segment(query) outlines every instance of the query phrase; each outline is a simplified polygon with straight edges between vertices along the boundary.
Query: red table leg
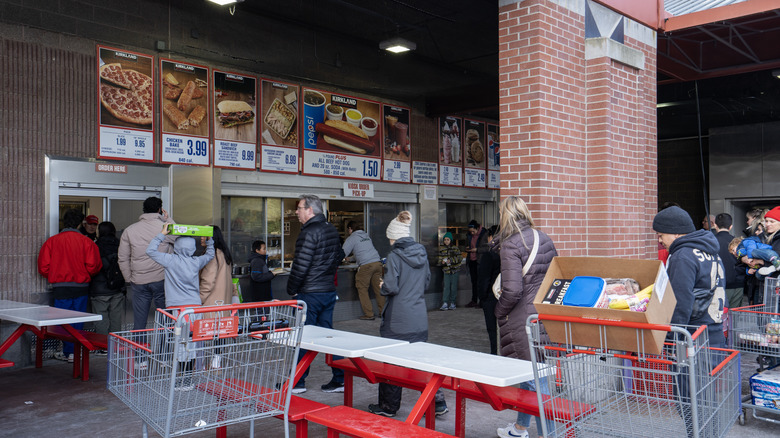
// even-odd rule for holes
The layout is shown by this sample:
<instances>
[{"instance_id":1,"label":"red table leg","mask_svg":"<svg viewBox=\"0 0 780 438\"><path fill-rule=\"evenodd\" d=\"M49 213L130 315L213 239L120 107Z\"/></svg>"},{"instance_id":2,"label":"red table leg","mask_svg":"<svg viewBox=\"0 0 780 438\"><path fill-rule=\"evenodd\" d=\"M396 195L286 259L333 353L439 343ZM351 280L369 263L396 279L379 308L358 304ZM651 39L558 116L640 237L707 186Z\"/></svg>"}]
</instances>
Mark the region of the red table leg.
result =
<instances>
[{"instance_id":1,"label":"red table leg","mask_svg":"<svg viewBox=\"0 0 780 438\"><path fill-rule=\"evenodd\" d=\"M431 406L437 391L441 386L445 376L437 374L434 374L433 376L426 386L417 402L415 404L405 422L409 424L418 424L428 409L436 406ZM428 414L428 417L435 417L435 415ZM426 426L428 425L428 421L426 419ZM429 410L433 413L433 409Z\"/></svg>"}]
</instances>

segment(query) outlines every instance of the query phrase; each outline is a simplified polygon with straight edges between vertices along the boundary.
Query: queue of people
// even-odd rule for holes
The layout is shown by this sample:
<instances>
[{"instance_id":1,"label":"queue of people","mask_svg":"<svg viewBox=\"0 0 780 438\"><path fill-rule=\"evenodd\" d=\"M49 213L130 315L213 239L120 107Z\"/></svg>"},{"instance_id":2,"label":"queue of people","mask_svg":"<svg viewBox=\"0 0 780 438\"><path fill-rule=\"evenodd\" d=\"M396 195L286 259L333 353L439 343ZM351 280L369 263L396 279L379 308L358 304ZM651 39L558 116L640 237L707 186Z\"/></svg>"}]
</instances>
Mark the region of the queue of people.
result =
<instances>
[{"instance_id":1,"label":"queue of people","mask_svg":"<svg viewBox=\"0 0 780 438\"><path fill-rule=\"evenodd\" d=\"M214 226L214 237L201 239L206 252L197 256L195 238L169 236L167 224L173 223L157 197L144 200L142 216L117 239L114 225L71 210L63 216L64 229L44 243L38 259L38 271L51 282L55 307L86 311L88 298L94 311L105 317L95 328L100 334L119 330L125 287L133 291L134 330L145 328L150 307L229 304L240 302L232 276L233 258L219 227ZM368 292L373 289L382 320L379 329L380 336L421 343L428 340L428 323L425 293L432 279L426 248L412 238L413 214L403 210L389 223L385 234L391 246L385 266L361 224L349 222L347 240L342 243L335 227L326 220L320 198L302 194L295 210L302 227L295 245L295 256L287 285L287 295L307 303L306 323L332 329L336 297L336 270L346 256L353 255L358 265L356 285L366 321L375 318ZM697 230L688 212L673 203L659 210L651 225L666 256L665 265L677 300L671 323L707 327L711 346L726 346L722 324L724 308L741 306L751 281L759 292L763 278L780 274L780 206L769 210L750 210L746 216L748 225L743 236L732 236L733 220L729 214L708 215ZM472 220L465 252L472 288L470 306L483 309L491 353L530 361L531 354L525 329L526 318L535 312L533 301L557 250L551 238L537 227L523 198L509 195L500 202L500 225L486 228ZM436 260L443 272L442 311L455 309L460 269L464 259L450 232L443 235ZM251 285L244 295L244 301L274 300L271 284L275 274L266 266L266 244L255 240L249 257ZM401 404L401 387L380 383L377 403L368 405L368 411L385 416L394 416ZM515 422L496 430L498 437L528 437L531 415L519 413ZM331 380L320 387L325 392L344 392L344 371L333 367ZM435 394L436 416L448 411L442 391ZM56 358L72 361L72 346L65 345ZM307 369L292 392L305 392ZM500 274L500 295L492 292ZM534 391L533 381L522 386ZM751 304L760 298L748 294ZM183 367L193 365L182 358ZM550 432L554 423L545 425Z\"/></svg>"}]
</instances>

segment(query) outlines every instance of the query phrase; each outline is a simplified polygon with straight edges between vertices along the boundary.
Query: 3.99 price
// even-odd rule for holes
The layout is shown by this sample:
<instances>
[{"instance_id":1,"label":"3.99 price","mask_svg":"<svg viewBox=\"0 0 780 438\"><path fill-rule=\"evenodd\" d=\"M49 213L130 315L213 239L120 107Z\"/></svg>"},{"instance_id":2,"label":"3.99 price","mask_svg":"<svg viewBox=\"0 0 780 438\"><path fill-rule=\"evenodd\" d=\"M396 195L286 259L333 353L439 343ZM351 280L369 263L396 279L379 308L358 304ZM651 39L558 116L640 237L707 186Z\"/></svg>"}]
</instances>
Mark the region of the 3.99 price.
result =
<instances>
[{"instance_id":1,"label":"3.99 price","mask_svg":"<svg viewBox=\"0 0 780 438\"><path fill-rule=\"evenodd\" d=\"M187 140L187 155L192 156L192 155L205 157L207 154L207 141L201 141L197 140L195 141L191 140Z\"/></svg>"}]
</instances>

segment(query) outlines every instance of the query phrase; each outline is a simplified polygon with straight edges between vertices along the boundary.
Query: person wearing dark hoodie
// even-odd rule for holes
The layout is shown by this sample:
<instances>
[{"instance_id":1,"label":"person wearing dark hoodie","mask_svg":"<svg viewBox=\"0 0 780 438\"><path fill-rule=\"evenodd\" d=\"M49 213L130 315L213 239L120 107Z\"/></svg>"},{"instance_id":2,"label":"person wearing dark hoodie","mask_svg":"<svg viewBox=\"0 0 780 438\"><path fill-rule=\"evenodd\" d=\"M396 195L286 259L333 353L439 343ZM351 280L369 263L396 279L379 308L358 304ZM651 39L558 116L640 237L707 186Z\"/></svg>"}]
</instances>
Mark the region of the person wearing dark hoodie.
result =
<instances>
[{"instance_id":1,"label":"person wearing dark hoodie","mask_svg":"<svg viewBox=\"0 0 780 438\"><path fill-rule=\"evenodd\" d=\"M424 294L429 285L431 276L426 248L411 237L412 214L407 211L402 211L391 222L386 231L386 235L391 245L391 252L387 255L386 270L381 287L381 294L388 298L383 312L380 333L381 337L411 342L424 342L428 340L428 326L427 309ZM402 388L386 383L379 383L378 404L370 404L367 410L376 414L390 417L394 417L401 404ZM435 412L437 416L444 414L448 411L443 393L439 390L435 396Z\"/></svg>"},{"instance_id":2,"label":"person wearing dark hoodie","mask_svg":"<svg viewBox=\"0 0 780 438\"><path fill-rule=\"evenodd\" d=\"M672 316L671 324L682 324L696 326L704 325L708 327L710 347L725 347L725 339L722 328L722 318L725 301L725 271L719 255L719 242L710 230L696 230L689 214L679 207L670 207L659 212L653 220L652 228L657 233L659 242L670 251L667 263L667 272L677 303Z\"/></svg>"},{"instance_id":3,"label":"person wearing dark hoodie","mask_svg":"<svg viewBox=\"0 0 780 438\"><path fill-rule=\"evenodd\" d=\"M677 302L670 323L689 325L688 330L692 332L702 325L706 325L709 338L709 347L725 347L725 338L722 326L722 317L725 305L725 276L724 267L719 255L719 242L711 231L703 229L697 231L688 213L679 207L673 206L660 211L653 220L652 228L657 234L659 242L668 249L667 272ZM675 393L682 401L690 398L689 376L686 370L680 369L676 377ZM683 419L691 418L690 404L682 403L678 407L678 412ZM686 424L687 437L693 436L694 432L689 420ZM705 430L702 436L715 436ZM668 337L673 337L671 332Z\"/></svg>"},{"instance_id":4,"label":"person wearing dark hoodie","mask_svg":"<svg viewBox=\"0 0 780 438\"><path fill-rule=\"evenodd\" d=\"M105 334L121 330L122 315L125 303L125 285L110 285L108 270L117 263L119 240L116 236L116 228L112 222L102 222L97 226L98 236L96 242L100 255L103 267L93 278L90 284L90 301L94 312L103 316L103 320L95 322L95 331L100 334ZM98 354L105 353L102 349Z\"/></svg>"},{"instance_id":5,"label":"person wearing dark hoodie","mask_svg":"<svg viewBox=\"0 0 780 438\"><path fill-rule=\"evenodd\" d=\"M269 301L273 299L271 286L271 282L276 275L267 267L266 242L259 240L253 242L252 247L252 251L249 256L248 261L250 265L250 288L244 295L244 302L252 302Z\"/></svg>"},{"instance_id":6,"label":"person wearing dark hoodie","mask_svg":"<svg viewBox=\"0 0 780 438\"><path fill-rule=\"evenodd\" d=\"M165 303L167 308L201 306L199 272L215 257L214 243L213 239L207 239L205 255L195 256L196 244L195 238L187 236L179 236L174 243L174 253L170 254L159 251L158 248L169 233L167 224L164 224L161 232L151 240L146 250L146 254L154 261L164 267L165 287ZM188 391L194 389L194 384L192 380L192 371L194 366L196 350L188 351L182 347L176 359L181 378L177 378L175 384L175 390ZM185 328L182 333L188 333L189 329Z\"/></svg>"}]
</instances>

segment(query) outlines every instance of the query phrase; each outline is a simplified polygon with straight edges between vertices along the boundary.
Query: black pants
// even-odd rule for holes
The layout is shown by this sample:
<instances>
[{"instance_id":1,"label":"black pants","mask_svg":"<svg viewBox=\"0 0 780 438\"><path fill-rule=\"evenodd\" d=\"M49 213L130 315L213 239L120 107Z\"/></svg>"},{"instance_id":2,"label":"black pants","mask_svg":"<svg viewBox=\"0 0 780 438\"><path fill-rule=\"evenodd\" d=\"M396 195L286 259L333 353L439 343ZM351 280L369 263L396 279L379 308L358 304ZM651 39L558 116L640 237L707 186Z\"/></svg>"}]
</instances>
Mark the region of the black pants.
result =
<instances>
[{"instance_id":1,"label":"black pants","mask_svg":"<svg viewBox=\"0 0 780 438\"><path fill-rule=\"evenodd\" d=\"M485 322L490 344L490 354L497 355L497 320L494 312L497 302L494 296L492 296L482 300L482 310L483 308Z\"/></svg>"},{"instance_id":2,"label":"black pants","mask_svg":"<svg viewBox=\"0 0 780 438\"><path fill-rule=\"evenodd\" d=\"M472 291L471 302L478 303L478 262L476 261L468 260L468 265L472 287Z\"/></svg>"},{"instance_id":3,"label":"black pants","mask_svg":"<svg viewBox=\"0 0 780 438\"><path fill-rule=\"evenodd\" d=\"M402 387L384 383L379 383L378 403L381 409L386 412L396 413L400 407L402 392ZM445 401L444 395L440 387L435 394L434 402L439 403Z\"/></svg>"}]
</instances>

